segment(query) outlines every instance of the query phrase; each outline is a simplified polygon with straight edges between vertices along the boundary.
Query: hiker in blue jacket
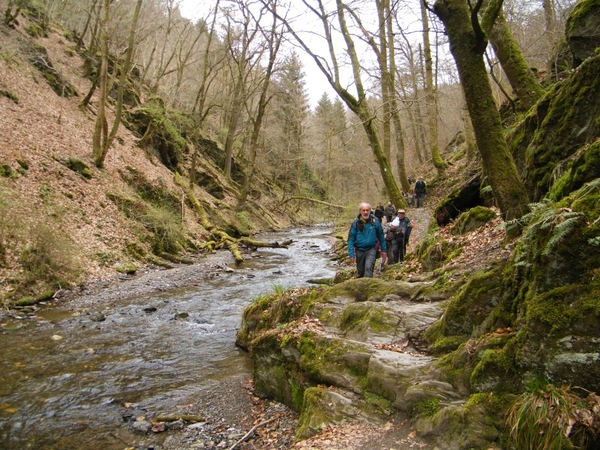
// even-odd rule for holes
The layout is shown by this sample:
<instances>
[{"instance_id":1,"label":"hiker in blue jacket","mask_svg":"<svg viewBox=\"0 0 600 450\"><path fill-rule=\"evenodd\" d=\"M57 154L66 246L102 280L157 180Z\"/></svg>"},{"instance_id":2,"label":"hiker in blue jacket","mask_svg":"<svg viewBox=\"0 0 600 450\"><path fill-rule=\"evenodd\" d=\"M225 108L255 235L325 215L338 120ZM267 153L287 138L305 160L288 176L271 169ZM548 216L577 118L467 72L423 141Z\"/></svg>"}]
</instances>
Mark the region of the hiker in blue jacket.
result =
<instances>
[{"instance_id":1,"label":"hiker in blue jacket","mask_svg":"<svg viewBox=\"0 0 600 450\"><path fill-rule=\"evenodd\" d=\"M377 252L381 251L381 257L385 262L386 258L386 243L382 228L380 223L371 212L371 208L370 204L364 202L359 205L359 214L351 225L348 237L348 253L351 263L356 260L356 264L358 273L358 278L365 277L373 277L373 273Z\"/></svg>"}]
</instances>

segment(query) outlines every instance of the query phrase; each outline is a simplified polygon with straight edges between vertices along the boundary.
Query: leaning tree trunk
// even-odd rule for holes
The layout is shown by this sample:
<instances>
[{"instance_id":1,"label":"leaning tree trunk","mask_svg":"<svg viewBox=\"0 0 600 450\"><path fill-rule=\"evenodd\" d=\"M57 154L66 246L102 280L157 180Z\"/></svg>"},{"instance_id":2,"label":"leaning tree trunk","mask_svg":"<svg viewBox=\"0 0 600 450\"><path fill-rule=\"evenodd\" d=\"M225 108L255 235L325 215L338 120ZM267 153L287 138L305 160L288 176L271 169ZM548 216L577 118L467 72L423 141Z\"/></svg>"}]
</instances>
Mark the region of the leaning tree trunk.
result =
<instances>
[{"instance_id":1,"label":"leaning tree trunk","mask_svg":"<svg viewBox=\"0 0 600 450\"><path fill-rule=\"evenodd\" d=\"M515 40L503 14L500 9L498 16L493 24L487 22L485 15L481 23L484 29L489 36L493 48L514 92L519 100L522 107L526 110L530 109L544 94L544 89L531 69L526 61L521 49Z\"/></svg>"},{"instance_id":2,"label":"leaning tree trunk","mask_svg":"<svg viewBox=\"0 0 600 450\"><path fill-rule=\"evenodd\" d=\"M494 99L484 61L483 54L487 45L487 40L477 20L477 10L469 11L466 0L437 0L434 6L435 12L444 24L450 44L450 48L456 62L468 109L472 122L478 148L481 155L483 169L493 190L494 196L505 220L518 218L528 211L528 199L527 194L505 140L500 116Z\"/></svg>"}]
</instances>

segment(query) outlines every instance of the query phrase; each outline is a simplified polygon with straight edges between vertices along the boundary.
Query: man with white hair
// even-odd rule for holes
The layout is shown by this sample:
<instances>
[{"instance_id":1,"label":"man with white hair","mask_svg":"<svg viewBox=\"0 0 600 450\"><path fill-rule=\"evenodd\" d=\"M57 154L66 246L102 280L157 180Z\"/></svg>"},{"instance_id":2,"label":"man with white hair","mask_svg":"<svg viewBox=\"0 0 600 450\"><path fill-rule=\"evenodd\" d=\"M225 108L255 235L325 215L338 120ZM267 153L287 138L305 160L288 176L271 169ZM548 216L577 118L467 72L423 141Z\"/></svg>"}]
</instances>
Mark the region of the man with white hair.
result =
<instances>
[{"instance_id":1,"label":"man with white hair","mask_svg":"<svg viewBox=\"0 0 600 450\"><path fill-rule=\"evenodd\" d=\"M350 261L356 263L358 274L358 278L365 277L373 277L373 274L378 246L381 253L382 260L385 261L386 257L386 243L382 228L380 223L371 212L371 207L369 203L364 202L359 205L359 213L351 225L348 237L348 253Z\"/></svg>"}]
</instances>

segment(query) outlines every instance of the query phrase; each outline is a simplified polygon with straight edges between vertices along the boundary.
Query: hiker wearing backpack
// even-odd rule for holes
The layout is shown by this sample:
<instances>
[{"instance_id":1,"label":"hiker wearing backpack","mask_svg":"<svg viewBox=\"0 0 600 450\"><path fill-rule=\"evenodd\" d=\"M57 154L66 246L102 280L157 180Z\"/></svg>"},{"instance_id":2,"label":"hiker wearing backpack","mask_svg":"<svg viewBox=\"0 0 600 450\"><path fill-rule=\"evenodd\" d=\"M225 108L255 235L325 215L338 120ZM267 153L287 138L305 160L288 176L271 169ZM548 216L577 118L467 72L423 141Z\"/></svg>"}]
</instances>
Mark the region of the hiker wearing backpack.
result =
<instances>
[{"instance_id":1,"label":"hiker wearing backpack","mask_svg":"<svg viewBox=\"0 0 600 450\"><path fill-rule=\"evenodd\" d=\"M407 217L404 209L400 209L397 214L397 217L392 221L390 229L394 233L394 237L392 245L393 263L402 262L404 259L408 242L413 225L409 218Z\"/></svg>"},{"instance_id":2,"label":"hiker wearing backpack","mask_svg":"<svg viewBox=\"0 0 600 450\"><path fill-rule=\"evenodd\" d=\"M373 277L373 273L378 250L380 251L382 260L386 261L386 243L382 228L380 223L371 212L371 208L370 204L364 202L359 205L359 213L353 222L350 228L348 238L348 253L350 261L356 263L358 273L357 277Z\"/></svg>"}]
</instances>

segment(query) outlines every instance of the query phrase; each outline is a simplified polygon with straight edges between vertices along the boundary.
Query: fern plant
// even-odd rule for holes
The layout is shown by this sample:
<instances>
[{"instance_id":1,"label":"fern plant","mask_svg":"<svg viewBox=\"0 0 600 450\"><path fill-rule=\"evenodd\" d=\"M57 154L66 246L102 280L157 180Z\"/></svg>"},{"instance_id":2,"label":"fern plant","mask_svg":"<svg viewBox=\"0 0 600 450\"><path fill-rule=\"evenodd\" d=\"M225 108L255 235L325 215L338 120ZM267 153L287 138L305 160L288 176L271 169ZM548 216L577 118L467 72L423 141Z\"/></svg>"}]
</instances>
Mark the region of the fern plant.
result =
<instances>
[{"instance_id":1,"label":"fern plant","mask_svg":"<svg viewBox=\"0 0 600 450\"><path fill-rule=\"evenodd\" d=\"M585 214L573 210L569 208L555 208L554 204L550 199L545 199L540 202L529 205L531 211L518 220L521 225L526 227L523 238L525 242L534 242L536 237L543 232L549 236L547 241L541 250L542 256L549 256L556 251L560 243L578 228L582 221L588 222ZM525 254L521 253L516 261L516 265L526 265L524 260Z\"/></svg>"}]
</instances>

